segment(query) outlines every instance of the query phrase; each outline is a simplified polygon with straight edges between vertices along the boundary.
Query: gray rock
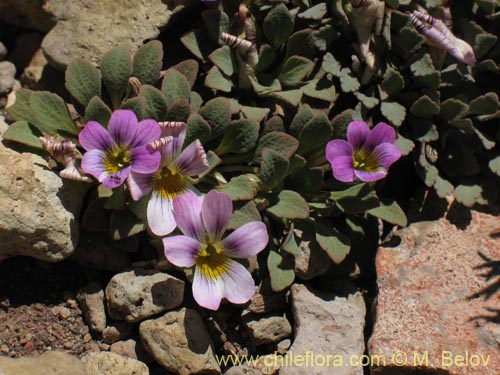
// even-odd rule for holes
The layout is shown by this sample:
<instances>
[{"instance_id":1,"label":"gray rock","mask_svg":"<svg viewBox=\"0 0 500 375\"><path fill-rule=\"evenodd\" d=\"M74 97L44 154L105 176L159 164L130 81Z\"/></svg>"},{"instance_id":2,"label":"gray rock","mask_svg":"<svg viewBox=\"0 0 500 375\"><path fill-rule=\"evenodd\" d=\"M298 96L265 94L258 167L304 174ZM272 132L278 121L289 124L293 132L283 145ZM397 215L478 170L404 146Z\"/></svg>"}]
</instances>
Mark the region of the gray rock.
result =
<instances>
[{"instance_id":1,"label":"gray rock","mask_svg":"<svg viewBox=\"0 0 500 375\"><path fill-rule=\"evenodd\" d=\"M12 62L8 61L0 61L0 95L4 95L9 93L14 85L16 72L16 67Z\"/></svg>"},{"instance_id":2,"label":"gray rock","mask_svg":"<svg viewBox=\"0 0 500 375\"><path fill-rule=\"evenodd\" d=\"M151 363L155 360L147 353L142 344L139 338L132 338L124 341L118 341L112 344L109 350L114 353L130 358L138 360L145 363Z\"/></svg>"},{"instance_id":3,"label":"gray rock","mask_svg":"<svg viewBox=\"0 0 500 375\"><path fill-rule=\"evenodd\" d=\"M6 47L5 46L1 41L0 43L0 60L4 60L7 55L8 52Z\"/></svg>"},{"instance_id":4,"label":"gray rock","mask_svg":"<svg viewBox=\"0 0 500 375\"><path fill-rule=\"evenodd\" d=\"M30 153L19 153L0 144L0 207L4 207L3 213L0 217L0 260L13 256L20 255L33 257L42 260L52 262L60 261L67 257L73 252L78 241L79 228L78 219L83 197L89 184L61 179L56 173L49 170L46 161L40 157ZM0 121L0 133L5 130Z\"/></svg>"},{"instance_id":5,"label":"gray rock","mask_svg":"<svg viewBox=\"0 0 500 375\"><path fill-rule=\"evenodd\" d=\"M362 295L358 293L345 297L339 297L332 293L313 292L303 285L292 285L291 289L292 295L292 304L295 321L295 339L286 357L291 362L281 366L280 375L301 375L305 373L313 375L329 375L333 373L337 375L362 375L364 369L360 366L353 366L350 362L351 358L361 358L364 352L364 340L363 333L365 321L365 305ZM302 356L302 364L295 363L297 356Z\"/></svg>"},{"instance_id":6,"label":"gray rock","mask_svg":"<svg viewBox=\"0 0 500 375\"><path fill-rule=\"evenodd\" d=\"M104 343L108 344L112 344L120 340L122 340L131 336L133 331L133 326L129 323L122 321L107 326L102 333L102 339Z\"/></svg>"},{"instance_id":7,"label":"gray rock","mask_svg":"<svg viewBox=\"0 0 500 375\"><path fill-rule=\"evenodd\" d=\"M258 345L277 342L291 335L292 333L292 328L288 319L284 316L272 316L268 317L265 317L258 320L253 320L246 323L251 341L254 345Z\"/></svg>"},{"instance_id":8,"label":"gray rock","mask_svg":"<svg viewBox=\"0 0 500 375\"><path fill-rule=\"evenodd\" d=\"M297 276L304 280L308 280L321 275L325 273L331 265L332 263L327 253L319 247L315 239L314 234L315 232L309 228L309 224L303 223L298 223L294 231L297 241L299 252L295 257L295 265L294 269Z\"/></svg>"},{"instance_id":9,"label":"gray rock","mask_svg":"<svg viewBox=\"0 0 500 375\"><path fill-rule=\"evenodd\" d=\"M290 339L287 339L283 340L277 344L277 350L276 350L278 354L285 354L288 350L290 348L291 344L292 343Z\"/></svg>"},{"instance_id":10,"label":"gray rock","mask_svg":"<svg viewBox=\"0 0 500 375\"><path fill-rule=\"evenodd\" d=\"M39 374L62 375L88 375L83 364L78 358L62 352L52 351L48 351L39 356L33 357L23 357L16 359L4 357L0 356L0 375L24 375Z\"/></svg>"},{"instance_id":11,"label":"gray rock","mask_svg":"<svg viewBox=\"0 0 500 375\"><path fill-rule=\"evenodd\" d=\"M214 350L213 343L200 316L195 310L184 308L180 310L169 312L159 318L145 321L140 324L139 329L141 339L145 348L155 359L160 364L168 370L176 374L185 375L202 373L206 375L219 375L221 372L214 355Z\"/></svg>"},{"instance_id":12,"label":"gray rock","mask_svg":"<svg viewBox=\"0 0 500 375\"><path fill-rule=\"evenodd\" d=\"M46 32L55 25L55 20L52 19L51 14L46 11L45 7L47 2L46 1L32 0L4 0L0 2L0 20L4 23L28 29L33 29Z\"/></svg>"},{"instance_id":13,"label":"gray rock","mask_svg":"<svg viewBox=\"0 0 500 375\"><path fill-rule=\"evenodd\" d=\"M111 279L106 288L106 298L109 315L116 320L125 320L128 322L139 322L147 318L164 311L178 307L182 303L184 291L184 282L176 278L165 273L153 270L145 270L137 269L132 271L121 273L116 275Z\"/></svg>"},{"instance_id":14,"label":"gray rock","mask_svg":"<svg viewBox=\"0 0 500 375\"><path fill-rule=\"evenodd\" d=\"M143 363L134 359L124 357L115 353L109 352L91 352L84 355L81 359L85 366L86 367L87 375L100 375L104 374L109 375L149 375L149 368Z\"/></svg>"},{"instance_id":15,"label":"gray rock","mask_svg":"<svg viewBox=\"0 0 500 375\"><path fill-rule=\"evenodd\" d=\"M104 297L104 289L96 282L92 282L79 290L77 297L85 320L90 329L96 332L102 333L106 326L106 315Z\"/></svg>"}]
</instances>

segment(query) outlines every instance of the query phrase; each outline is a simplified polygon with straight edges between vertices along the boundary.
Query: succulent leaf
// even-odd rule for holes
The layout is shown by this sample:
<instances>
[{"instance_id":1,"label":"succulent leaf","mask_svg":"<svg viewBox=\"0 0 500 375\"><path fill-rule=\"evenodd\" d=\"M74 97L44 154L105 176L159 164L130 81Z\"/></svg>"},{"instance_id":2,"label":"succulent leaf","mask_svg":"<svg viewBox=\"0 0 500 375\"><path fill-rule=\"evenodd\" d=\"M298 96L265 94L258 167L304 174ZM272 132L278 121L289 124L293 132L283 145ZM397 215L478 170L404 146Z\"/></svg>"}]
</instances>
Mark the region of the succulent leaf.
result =
<instances>
[{"instance_id":1,"label":"succulent leaf","mask_svg":"<svg viewBox=\"0 0 500 375\"><path fill-rule=\"evenodd\" d=\"M87 106L92 97L97 96L101 96L101 73L91 64L81 59L75 59L68 67L65 73L65 86L74 98L83 106Z\"/></svg>"}]
</instances>

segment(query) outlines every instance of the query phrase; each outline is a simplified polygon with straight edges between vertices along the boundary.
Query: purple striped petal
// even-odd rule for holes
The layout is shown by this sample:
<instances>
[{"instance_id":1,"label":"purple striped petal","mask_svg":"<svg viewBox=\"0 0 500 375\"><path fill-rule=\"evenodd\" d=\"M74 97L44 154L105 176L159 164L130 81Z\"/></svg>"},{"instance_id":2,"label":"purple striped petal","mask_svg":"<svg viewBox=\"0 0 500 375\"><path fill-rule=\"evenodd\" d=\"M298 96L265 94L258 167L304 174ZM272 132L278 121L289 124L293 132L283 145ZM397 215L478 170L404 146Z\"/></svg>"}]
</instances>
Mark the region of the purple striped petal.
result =
<instances>
[{"instance_id":1,"label":"purple striped petal","mask_svg":"<svg viewBox=\"0 0 500 375\"><path fill-rule=\"evenodd\" d=\"M163 197L157 192L153 190L151 197L148 203L147 212L147 219L150 230L157 236L164 236L171 233L177 227L173 211L172 201L168 197Z\"/></svg>"},{"instance_id":2,"label":"purple striped petal","mask_svg":"<svg viewBox=\"0 0 500 375\"><path fill-rule=\"evenodd\" d=\"M265 224L263 222L255 221L254 222L250 222L243 225L237 229L224 239L221 242L228 256L234 258L249 258L257 254L264 249L267 244L269 239Z\"/></svg>"},{"instance_id":3,"label":"purple striped petal","mask_svg":"<svg viewBox=\"0 0 500 375\"><path fill-rule=\"evenodd\" d=\"M133 199L137 201L150 192L152 187L153 174L144 174L131 172L128 179L128 184L129 190Z\"/></svg>"},{"instance_id":4,"label":"purple striped petal","mask_svg":"<svg viewBox=\"0 0 500 375\"><path fill-rule=\"evenodd\" d=\"M186 124L179 122L172 126L162 128L162 137L172 136L173 138L172 142L162 148L162 159L168 161L173 160L176 156L180 154L185 139L186 133Z\"/></svg>"},{"instance_id":5,"label":"purple striped petal","mask_svg":"<svg viewBox=\"0 0 500 375\"><path fill-rule=\"evenodd\" d=\"M201 239L205 231L202 220L201 212L202 210L202 204L203 200L193 192L189 191L174 198L173 203L175 220L180 230L186 235L196 239Z\"/></svg>"},{"instance_id":6,"label":"purple striped petal","mask_svg":"<svg viewBox=\"0 0 500 375\"><path fill-rule=\"evenodd\" d=\"M355 170L354 172L357 178L364 182L370 182L379 180L385 178L387 174L387 170L382 170L375 172L370 172L358 170Z\"/></svg>"},{"instance_id":7,"label":"purple striped petal","mask_svg":"<svg viewBox=\"0 0 500 375\"><path fill-rule=\"evenodd\" d=\"M218 192L212 189L206 196L202 205L202 219L211 243L218 242L221 238L229 223L232 216L232 201L228 194Z\"/></svg>"},{"instance_id":8,"label":"purple striped petal","mask_svg":"<svg viewBox=\"0 0 500 375\"><path fill-rule=\"evenodd\" d=\"M171 263L179 267L192 267L195 263L195 259L198 252L201 246L199 242L191 238L186 236L179 235L177 236L166 237L161 241L163 241L165 256Z\"/></svg>"},{"instance_id":9,"label":"purple striped petal","mask_svg":"<svg viewBox=\"0 0 500 375\"><path fill-rule=\"evenodd\" d=\"M131 144L131 147L144 146L150 142L156 139L160 138L162 132L161 129L156 121L151 119L147 119L142 121L138 123L138 129L135 138Z\"/></svg>"},{"instance_id":10,"label":"purple striped petal","mask_svg":"<svg viewBox=\"0 0 500 375\"><path fill-rule=\"evenodd\" d=\"M352 157L353 153L353 148L351 144L346 141L342 140L333 140L327 143L325 155L328 161L332 162L331 161L337 157L343 157L347 156Z\"/></svg>"},{"instance_id":11,"label":"purple striped petal","mask_svg":"<svg viewBox=\"0 0 500 375\"><path fill-rule=\"evenodd\" d=\"M388 143L384 143L379 145L374 149L373 154L377 160L381 168L388 170L390 166L402 156L401 150L397 146L393 144Z\"/></svg>"},{"instance_id":12,"label":"purple striped petal","mask_svg":"<svg viewBox=\"0 0 500 375\"><path fill-rule=\"evenodd\" d=\"M160 165L161 155L159 151L151 152L149 151L146 146L141 146L133 149L131 153L132 163L132 171L139 173L152 173L157 171Z\"/></svg>"},{"instance_id":13,"label":"purple striped petal","mask_svg":"<svg viewBox=\"0 0 500 375\"><path fill-rule=\"evenodd\" d=\"M355 180L354 169L353 164L353 160L352 156L341 156L343 157L338 157L330 161L331 166L334 177L338 180L342 182L351 182Z\"/></svg>"},{"instance_id":14,"label":"purple striped petal","mask_svg":"<svg viewBox=\"0 0 500 375\"><path fill-rule=\"evenodd\" d=\"M119 109L114 111L111 115L108 126L109 131L111 136L115 141L118 145L127 146L132 144L135 142L135 138L138 132L138 121L136 116L134 112L130 110Z\"/></svg>"},{"instance_id":15,"label":"purple striped petal","mask_svg":"<svg viewBox=\"0 0 500 375\"><path fill-rule=\"evenodd\" d=\"M130 167L127 167L111 175L107 174L107 172L104 173L107 175L101 175L101 180L100 180L105 187L112 189L117 187L121 185L126 181L131 169Z\"/></svg>"},{"instance_id":16,"label":"purple striped petal","mask_svg":"<svg viewBox=\"0 0 500 375\"><path fill-rule=\"evenodd\" d=\"M193 176L198 175L206 171L209 167L208 160L204 149L199 140L195 140L186 148L182 152L175 160L173 164L177 170L188 176Z\"/></svg>"},{"instance_id":17,"label":"purple striped petal","mask_svg":"<svg viewBox=\"0 0 500 375\"><path fill-rule=\"evenodd\" d=\"M370 133L370 128L365 122L361 121L353 121L348 125L347 132L347 140L352 146L354 150L359 149L363 144Z\"/></svg>"},{"instance_id":18,"label":"purple striped petal","mask_svg":"<svg viewBox=\"0 0 500 375\"><path fill-rule=\"evenodd\" d=\"M104 165L105 152L101 150L97 149L93 149L88 151L83 155L82 159L81 166L84 172L93 176L101 182L102 180L101 176L105 174L107 175Z\"/></svg>"},{"instance_id":19,"label":"purple striped petal","mask_svg":"<svg viewBox=\"0 0 500 375\"><path fill-rule=\"evenodd\" d=\"M394 144L396 137L396 132L392 127L385 123L381 122L376 125L371 131L366 140L363 146L364 149L368 150L372 150L379 145L383 143L387 143Z\"/></svg>"},{"instance_id":20,"label":"purple striped petal","mask_svg":"<svg viewBox=\"0 0 500 375\"><path fill-rule=\"evenodd\" d=\"M107 130L99 123L94 121L89 121L86 125L84 129L79 133L79 142L87 151L95 149L106 151L111 149L114 144L114 142L111 137Z\"/></svg>"},{"instance_id":21,"label":"purple striped petal","mask_svg":"<svg viewBox=\"0 0 500 375\"><path fill-rule=\"evenodd\" d=\"M229 270L221 276L224 290L223 291L223 296L233 303L238 304L246 303L255 293L255 283L249 271L244 266L233 260L229 260Z\"/></svg>"},{"instance_id":22,"label":"purple striped petal","mask_svg":"<svg viewBox=\"0 0 500 375\"><path fill-rule=\"evenodd\" d=\"M198 268L195 269L192 288L193 292L193 296L196 301L199 305L212 310L217 310L223 297L223 293L224 287L221 279L212 279L207 277L200 272Z\"/></svg>"}]
</instances>

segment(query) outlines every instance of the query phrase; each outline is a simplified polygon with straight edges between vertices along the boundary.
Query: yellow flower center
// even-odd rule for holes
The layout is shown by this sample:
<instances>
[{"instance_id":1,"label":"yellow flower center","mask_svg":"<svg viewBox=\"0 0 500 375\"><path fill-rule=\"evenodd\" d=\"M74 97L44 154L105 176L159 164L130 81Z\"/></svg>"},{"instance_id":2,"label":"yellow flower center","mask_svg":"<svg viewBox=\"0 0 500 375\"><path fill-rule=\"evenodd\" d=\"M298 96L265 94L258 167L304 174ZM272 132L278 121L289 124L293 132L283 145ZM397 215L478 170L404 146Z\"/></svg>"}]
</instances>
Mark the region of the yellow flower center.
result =
<instances>
[{"instance_id":1,"label":"yellow flower center","mask_svg":"<svg viewBox=\"0 0 500 375\"><path fill-rule=\"evenodd\" d=\"M186 187L182 174L178 173L168 168L168 166L164 166L159 169L154 175L152 185L153 190L159 193L161 197L172 199L176 196L184 192Z\"/></svg>"},{"instance_id":2,"label":"yellow flower center","mask_svg":"<svg viewBox=\"0 0 500 375\"><path fill-rule=\"evenodd\" d=\"M213 246L212 244L208 244L202 246L196 257L195 262L197 269L206 277L212 279L217 279L227 272L229 269L229 258L224 252L222 248Z\"/></svg>"},{"instance_id":3,"label":"yellow flower center","mask_svg":"<svg viewBox=\"0 0 500 375\"><path fill-rule=\"evenodd\" d=\"M367 153L361 150L359 150L354 152L353 159L353 163L354 169L369 172L377 172L380 166L377 159L372 152Z\"/></svg>"},{"instance_id":4,"label":"yellow flower center","mask_svg":"<svg viewBox=\"0 0 500 375\"><path fill-rule=\"evenodd\" d=\"M111 151L106 154L104 160L104 167L106 171L110 174L114 174L121 170L126 168L131 165L132 161L131 153L129 149L118 147L114 147Z\"/></svg>"}]
</instances>

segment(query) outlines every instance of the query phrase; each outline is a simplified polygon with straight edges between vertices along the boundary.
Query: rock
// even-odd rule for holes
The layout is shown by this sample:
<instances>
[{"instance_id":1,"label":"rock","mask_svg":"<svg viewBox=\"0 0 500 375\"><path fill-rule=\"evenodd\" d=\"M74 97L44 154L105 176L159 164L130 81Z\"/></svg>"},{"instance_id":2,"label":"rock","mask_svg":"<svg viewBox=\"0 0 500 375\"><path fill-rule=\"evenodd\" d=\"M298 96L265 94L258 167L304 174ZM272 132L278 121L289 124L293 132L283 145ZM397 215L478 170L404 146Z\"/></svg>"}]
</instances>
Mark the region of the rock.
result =
<instances>
[{"instance_id":1,"label":"rock","mask_svg":"<svg viewBox=\"0 0 500 375\"><path fill-rule=\"evenodd\" d=\"M291 340L289 339L285 339L278 343L277 348L277 353L282 355L286 353L290 347L291 345Z\"/></svg>"},{"instance_id":2,"label":"rock","mask_svg":"<svg viewBox=\"0 0 500 375\"><path fill-rule=\"evenodd\" d=\"M0 61L3 60L4 60L8 53L7 49L3 43L1 41L0 43Z\"/></svg>"},{"instance_id":3,"label":"rock","mask_svg":"<svg viewBox=\"0 0 500 375\"><path fill-rule=\"evenodd\" d=\"M309 224L303 223L298 223L294 231L297 241L299 252L295 257L295 265L294 269L297 276L304 280L308 280L323 274L328 270L332 263L327 253L323 250L320 247L316 241L314 235L315 232L309 228Z\"/></svg>"},{"instance_id":4,"label":"rock","mask_svg":"<svg viewBox=\"0 0 500 375\"><path fill-rule=\"evenodd\" d=\"M8 207L0 217L0 260L17 255L29 256L42 260L52 262L60 261L67 257L73 252L78 241L79 228L78 219L83 197L88 187L88 184L67 180L62 180L56 173L49 170L46 161L39 156L29 153L19 153L0 144L0 207Z\"/></svg>"},{"instance_id":5,"label":"rock","mask_svg":"<svg viewBox=\"0 0 500 375\"><path fill-rule=\"evenodd\" d=\"M73 16L59 22L45 37L42 46L44 53L51 64L59 70L64 70L71 61L76 58L82 58L95 64L99 62L103 54L113 47L120 45L125 45L135 52L146 40L154 39L160 34L160 28L167 26L174 15L197 1L191 0L180 2L167 2L160 0L119 0L119 2L80 0L72 2L77 10Z\"/></svg>"},{"instance_id":6,"label":"rock","mask_svg":"<svg viewBox=\"0 0 500 375\"><path fill-rule=\"evenodd\" d=\"M286 292L279 292L279 293L272 291L270 279L266 278L260 284L258 290L252 297L249 304L242 313L243 317L250 314L264 314L277 311L283 311L289 308L288 307L286 296Z\"/></svg>"},{"instance_id":7,"label":"rock","mask_svg":"<svg viewBox=\"0 0 500 375\"><path fill-rule=\"evenodd\" d=\"M139 339L133 338L123 341L119 341L112 344L110 348L111 352L130 358L138 360L145 363L150 363L154 362L153 358L147 353Z\"/></svg>"},{"instance_id":8,"label":"rock","mask_svg":"<svg viewBox=\"0 0 500 375\"><path fill-rule=\"evenodd\" d=\"M286 357L277 356L277 362L281 364L280 375L303 375L305 367L308 374L321 375L331 375L333 366L335 375L363 375L363 367L350 365L351 358L360 358L364 352L364 342L363 333L365 321L365 305L362 295L358 293L343 297L330 293L322 293L313 291L302 285L295 284L291 286L292 298L292 305L295 322L295 339ZM302 359L302 365L297 361Z\"/></svg>"},{"instance_id":9,"label":"rock","mask_svg":"<svg viewBox=\"0 0 500 375\"><path fill-rule=\"evenodd\" d=\"M470 210L469 217L471 221L463 231L444 219L432 222L418 222L396 233L393 242L400 241L393 247L387 245L378 249L376 260L377 282L379 293L377 300L374 329L368 345L370 355L379 355L386 359L386 363L374 364L371 374L412 374L417 371L427 371L431 374L470 375L497 375L500 368L500 327L498 323L498 298L490 298L499 295L498 280L498 266L500 258L500 238L490 236L491 232L499 227L499 217ZM392 356L397 350L401 358L407 358L404 366L394 362ZM489 360L487 366L483 361Z\"/></svg>"},{"instance_id":10,"label":"rock","mask_svg":"<svg viewBox=\"0 0 500 375\"><path fill-rule=\"evenodd\" d=\"M213 343L200 316L195 310L184 308L180 309L181 310L169 312L159 318L145 321L140 324L139 329L141 339L145 348L155 359L160 364L168 370L176 374L183 375L202 373L206 375L219 374L221 373L219 366L215 358Z\"/></svg>"},{"instance_id":11,"label":"rock","mask_svg":"<svg viewBox=\"0 0 500 375\"><path fill-rule=\"evenodd\" d=\"M0 375L24 375L39 374L62 375L87 375L84 364L77 358L66 353L54 351L48 351L39 356L29 357L23 357L16 359L9 358L0 356Z\"/></svg>"},{"instance_id":12,"label":"rock","mask_svg":"<svg viewBox=\"0 0 500 375\"><path fill-rule=\"evenodd\" d=\"M277 342L291 335L292 333L292 328L289 322L285 316L272 316L268 317L265 317L258 320L254 320L246 323L251 341L254 345L258 345Z\"/></svg>"},{"instance_id":13,"label":"rock","mask_svg":"<svg viewBox=\"0 0 500 375\"><path fill-rule=\"evenodd\" d=\"M107 344L112 344L120 340L130 337L133 331L133 328L131 324L121 321L123 322L117 322L113 324L109 325L103 330L102 335L103 342Z\"/></svg>"},{"instance_id":14,"label":"rock","mask_svg":"<svg viewBox=\"0 0 500 375\"><path fill-rule=\"evenodd\" d=\"M45 32L54 26L55 22L45 8L47 1L23 0L4 0L0 2L0 20L4 23L27 29L34 29Z\"/></svg>"},{"instance_id":15,"label":"rock","mask_svg":"<svg viewBox=\"0 0 500 375\"><path fill-rule=\"evenodd\" d=\"M227 375L262 375L262 372L257 369L255 369L251 367L243 365L238 365L240 366L235 366L230 368L222 374Z\"/></svg>"},{"instance_id":16,"label":"rock","mask_svg":"<svg viewBox=\"0 0 500 375\"><path fill-rule=\"evenodd\" d=\"M0 95L4 95L9 93L14 85L16 72L16 67L12 62L8 61L0 61Z\"/></svg>"},{"instance_id":17,"label":"rock","mask_svg":"<svg viewBox=\"0 0 500 375\"><path fill-rule=\"evenodd\" d=\"M84 355L81 360L85 365L87 371L87 375L100 375L104 374L109 375L149 375L149 368L143 363L133 359L124 357L115 353L107 352L91 352Z\"/></svg>"},{"instance_id":18,"label":"rock","mask_svg":"<svg viewBox=\"0 0 500 375\"><path fill-rule=\"evenodd\" d=\"M90 329L96 332L102 333L106 326L106 317L104 297L104 289L96 282L92 282L79 290L77 297L82 311L83 317Z\"/></svg>"},{"instance_id":19,"label":"rock","mask_svg":"<svg viewBox=\"0 0 500 375\"><path fill-rule=\"evenodd\" d=\"M111 317L116 320L125 320L128 322L139 322L147 318L164 311L178 307L182 303L184 292L184 282L181 280L162 272L151 270L145 270L137 269L132 271L121 273L116 275L111 279L106 288L106 297L108 312Z\"/></svg>"},{"instance_id":20,"label":"rock","mask_svg":"<svg viewBox=\"0 0 500 375\"><path fill-rule=\"evenodd\" d=\"M9 54L9 61L13 62L20 73L21 73L29 64L36 54L41 48L41 43L43 39L43 34L36 32L25 32L17 36Z\"/></svg>"}]
</instances>

